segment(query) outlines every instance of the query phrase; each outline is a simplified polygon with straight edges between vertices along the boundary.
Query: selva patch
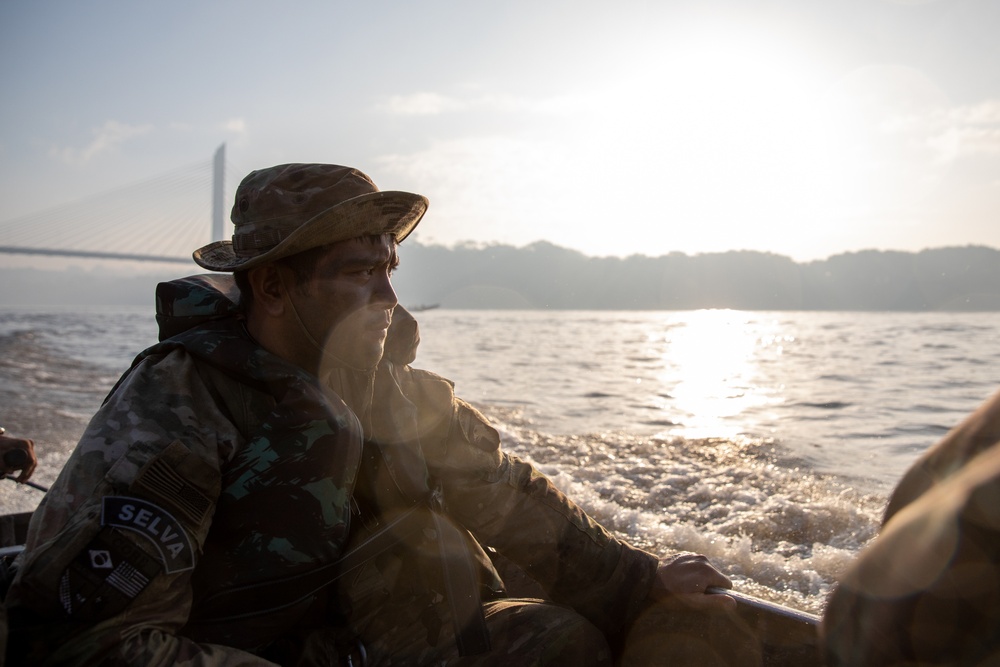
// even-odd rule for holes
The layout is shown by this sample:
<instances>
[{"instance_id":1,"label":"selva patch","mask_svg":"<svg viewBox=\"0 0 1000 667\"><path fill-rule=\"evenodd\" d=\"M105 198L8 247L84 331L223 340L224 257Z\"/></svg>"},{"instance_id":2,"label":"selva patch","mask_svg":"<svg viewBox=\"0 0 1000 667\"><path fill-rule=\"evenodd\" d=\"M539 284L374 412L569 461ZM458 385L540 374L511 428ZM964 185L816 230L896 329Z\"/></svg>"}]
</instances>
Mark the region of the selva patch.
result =
<instances>
[{"instance_id":1,"label":"selva patch","mask_svg":"<svg viewBox=\"0 0 1000 667\"><path fill-rule=\"evenodd\" d=\"M105 496L103 500L101 522L101 526L112 526L138 533L154 544L159 552L166 573L170 574L194 568L194 551L187 533L179 521L166 510L146 500L123 496Z\"/></svg>"}]
</instances>

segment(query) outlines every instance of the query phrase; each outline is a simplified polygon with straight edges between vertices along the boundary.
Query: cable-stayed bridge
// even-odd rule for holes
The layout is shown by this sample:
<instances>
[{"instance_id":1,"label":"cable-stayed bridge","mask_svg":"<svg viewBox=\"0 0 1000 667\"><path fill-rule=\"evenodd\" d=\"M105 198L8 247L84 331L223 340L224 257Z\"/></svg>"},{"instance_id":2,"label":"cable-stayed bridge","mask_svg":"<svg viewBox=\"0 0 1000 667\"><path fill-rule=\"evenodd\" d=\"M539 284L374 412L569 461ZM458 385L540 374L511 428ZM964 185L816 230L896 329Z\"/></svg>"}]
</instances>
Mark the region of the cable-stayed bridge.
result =
<instances>
[{"instance_id":1,"label":"cable-stayed bridge","mask_svg":"<svg viewBox=\"0 0 1000 667\"><path fill-rule=\"evenodd\" d=\"M211 159L179 168L163 174L70 203L0 222L0 253L58 256L135 261L190 263L193 249L215 240L229 237L224 188L226 171L224 143Z\"/></svg>"}]
</instances>

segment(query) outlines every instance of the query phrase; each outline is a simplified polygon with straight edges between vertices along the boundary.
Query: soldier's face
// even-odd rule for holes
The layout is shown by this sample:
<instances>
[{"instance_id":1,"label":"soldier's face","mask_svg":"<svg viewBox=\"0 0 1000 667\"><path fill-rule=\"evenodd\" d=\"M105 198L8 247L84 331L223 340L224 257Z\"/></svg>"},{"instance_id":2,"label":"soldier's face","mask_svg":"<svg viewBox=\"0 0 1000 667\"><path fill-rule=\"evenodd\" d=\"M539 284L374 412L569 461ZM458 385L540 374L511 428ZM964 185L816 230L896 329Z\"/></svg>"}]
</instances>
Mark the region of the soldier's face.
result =
<instances>
[{"instance_id":1,"label":"soldier's face","mask_svg":"<svg viewBox=\"0 0 1000 667\"><path fill-rule=\"evenodd\" d=\"M398 301L390 280L391 274L398 263L395 240L390 234L377 237L352 239L330 245L320 257L310 278L291 292L303 325L312 337L323 345L326 358L323 363L331 362L357 369L372 369L381 358L392 311Z\"/></svg>"}]
</instances>

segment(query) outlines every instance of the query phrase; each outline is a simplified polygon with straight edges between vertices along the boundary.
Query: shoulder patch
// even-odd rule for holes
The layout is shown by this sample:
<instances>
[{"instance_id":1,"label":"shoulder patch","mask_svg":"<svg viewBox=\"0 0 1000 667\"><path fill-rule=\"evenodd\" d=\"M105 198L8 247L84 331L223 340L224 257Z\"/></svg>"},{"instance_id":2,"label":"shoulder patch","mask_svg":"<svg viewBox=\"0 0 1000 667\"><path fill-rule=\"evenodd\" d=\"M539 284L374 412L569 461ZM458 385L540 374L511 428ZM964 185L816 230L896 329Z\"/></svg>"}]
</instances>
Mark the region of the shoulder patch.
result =
<instances>
[{"instance_id":1,"label":"shoulder patch","mask_svg":"<svg viewBox=\"0 0 1000 667\"><path fill-rule=\"evenodd\" d=\"M157 458L143 468L129 490L147 497L151 494L181 514L181 519L186 518L197 525L202 523L212 508L212 502L200 491L186 479L182 471L174 468L162 458ZM188 452L182 445L176 441L167 448L166 454L177 451ZM188 465L188 475L193 472Z\"/></svg>"},{"instance_id":2,"label":"shoulder patch","mask_svg":"<svg viewBox=\"0 0 1000 667\"><path fill-rule=\"evenodd\" d=\"M122 533L110 527L102 529L70 563L60 578L58 591L61 605L66 615L77 620L92 621L108 618L121 612L132 602L163 569L162 564L153 556L124 537Z\"/></svg>"},{"instance_id":3,"label":"shoulder patch","mask_svg":"<svg viewBox=\"0 0 1000 667\"><path fill-rule=\"evenodd\" d=\"M170 513L157 505L142 499L124 496L104 496L102 503L101 525L115 527L136 532L152 542L159 552L166 574L172 574L194 568L194 550L187 533L179 521Z\"/></svg>"}]
</instances>

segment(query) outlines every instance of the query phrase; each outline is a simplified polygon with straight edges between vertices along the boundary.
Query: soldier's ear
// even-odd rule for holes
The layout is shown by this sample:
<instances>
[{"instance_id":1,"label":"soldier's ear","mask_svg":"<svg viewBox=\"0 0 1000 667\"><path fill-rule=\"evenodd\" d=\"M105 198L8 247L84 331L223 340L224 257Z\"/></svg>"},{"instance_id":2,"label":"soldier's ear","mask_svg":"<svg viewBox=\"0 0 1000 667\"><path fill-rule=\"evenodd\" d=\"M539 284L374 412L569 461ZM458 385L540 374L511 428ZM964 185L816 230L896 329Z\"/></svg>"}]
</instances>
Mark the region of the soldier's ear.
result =
<instances>
[{"instance_id":1,"label":"soldier's ear","mask_svg":"<svg viewBox=\"0 0 1000 667\"><path fill-rule=\"evenodd\" d=\"M248 278L253 289L255 307L259 307L263 313L272 317L280 317L285 311L285 286L277 266L273 262L249 269Z\"/></svg>"}]
</instances>

